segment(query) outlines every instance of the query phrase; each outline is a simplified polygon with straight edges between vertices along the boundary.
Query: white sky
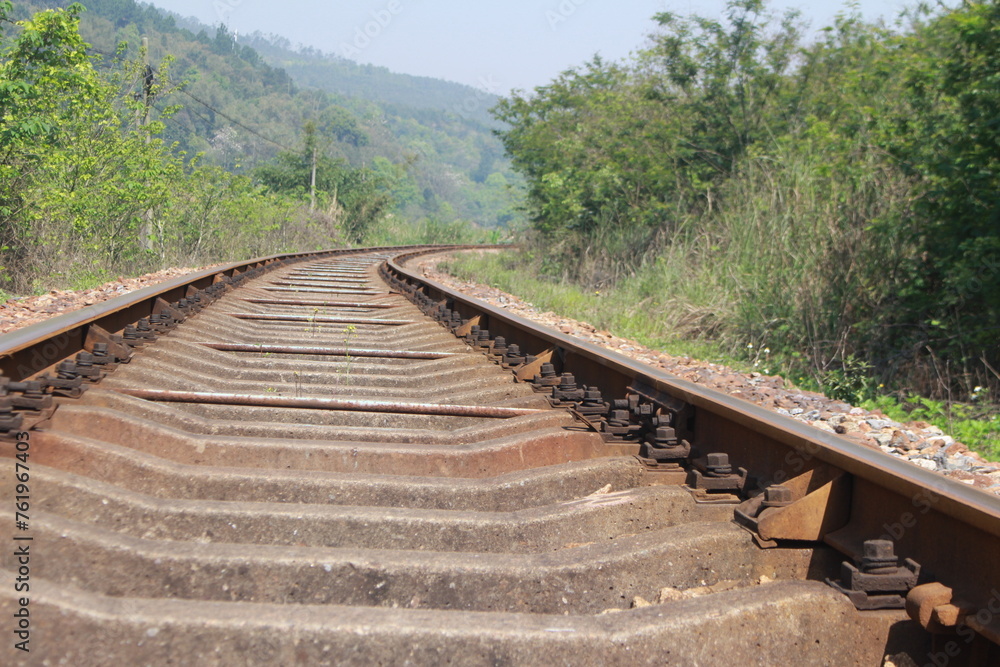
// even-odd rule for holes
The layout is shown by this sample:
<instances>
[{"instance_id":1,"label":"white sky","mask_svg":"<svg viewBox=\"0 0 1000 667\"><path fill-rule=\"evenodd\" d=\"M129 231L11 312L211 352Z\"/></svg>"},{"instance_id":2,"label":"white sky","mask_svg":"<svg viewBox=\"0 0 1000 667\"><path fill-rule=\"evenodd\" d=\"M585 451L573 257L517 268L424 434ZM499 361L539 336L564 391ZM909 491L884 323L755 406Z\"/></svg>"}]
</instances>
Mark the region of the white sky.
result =
<instances>
[{"instance_id":1,"label":"white sky","mask_svg":"<svg viewBox=\"0 0 1000 667\"><path fill-rule=\"evenodd\" d=\"M607 59L620 59L641 45L654 27L651 17L660 11L721 17L725 0L631 0L627 2L607 0L336 0L321 3L304 0L152 0L152 4L212 25L222 23L243 34L258 30L287 37L294 44L304 44L405 73L437 77L480 87L488 86L501 95L513 88L529 89L549 81L562 71L580 64L598 52ZM846 9L846 4L816 0L772 0L769 6L776 11L796 6L816 29L831 23L834 15ZM902 0L858 0L852 4L869 20L883 17L890 24L907 3Z\"/></svg>"}]
</instances>

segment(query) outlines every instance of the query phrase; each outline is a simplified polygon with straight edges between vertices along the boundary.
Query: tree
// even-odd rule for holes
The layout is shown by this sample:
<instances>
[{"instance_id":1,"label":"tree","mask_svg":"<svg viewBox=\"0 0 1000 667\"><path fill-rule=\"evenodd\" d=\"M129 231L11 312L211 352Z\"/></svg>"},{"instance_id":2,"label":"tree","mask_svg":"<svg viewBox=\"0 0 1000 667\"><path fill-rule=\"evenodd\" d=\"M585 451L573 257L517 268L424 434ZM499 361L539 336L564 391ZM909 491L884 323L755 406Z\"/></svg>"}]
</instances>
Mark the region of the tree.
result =
<instances>
[{"instance_id":1,"label":"tree","mask_svg":"<svg viewBox=\"0 0 1000 667\"><path fill-rule=\"evenodd\" d=\"M319 204L327 207L350 240L359 241L370 226L391 208L393 201L390 191L390 182L384 173L366 168L351 168L344 159L332 159L323 148L316 123L310 121L305 124L302 153L281 152L274 161L261 166L254 172L260 182L271 191L304 197L308 194L311 211Z\"/></svg>"},{"instance_id":2,"label":"tree","mask_svg":"<svg viewBox=\"0 0 1000 667\"><path fill-rule=\"evenodd\" d=\"M916 203L917 216L912 220L911 233L921 240L922 251L913 261L904 301L910 320L920 324L905 338L913 344L960 361L967 367L1000 362L1000 191L1000 4L995 2L971 3L929 20L904 42L907 57L903 64L908 107L899 116L889 144L894 153L921 181L922 195Z\"/></svg>"}]
</instances>

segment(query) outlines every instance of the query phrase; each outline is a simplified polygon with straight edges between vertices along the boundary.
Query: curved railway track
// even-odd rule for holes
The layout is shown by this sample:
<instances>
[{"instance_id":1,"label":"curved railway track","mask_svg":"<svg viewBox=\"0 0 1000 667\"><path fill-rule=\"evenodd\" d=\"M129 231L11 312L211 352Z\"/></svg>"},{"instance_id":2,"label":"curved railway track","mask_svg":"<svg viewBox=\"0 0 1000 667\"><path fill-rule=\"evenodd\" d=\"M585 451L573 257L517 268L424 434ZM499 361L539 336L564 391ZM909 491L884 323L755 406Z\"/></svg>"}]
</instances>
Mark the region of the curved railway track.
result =
<instances>
[{"instance_id":1,"label":"curved railway track","mask_svg":"<svg viewBox=\"0 0 1000 667\"><path fill-rule=\"evenodd\" d=\"M1000 502L985 493L527 322L415 275L405 262L440 246L275 256L186 277L0 337L3 539L0 582L0 660L5 664L774 664L880 665L891 655L896 665L1000 665Z\"/></svg>"}]
</instances>

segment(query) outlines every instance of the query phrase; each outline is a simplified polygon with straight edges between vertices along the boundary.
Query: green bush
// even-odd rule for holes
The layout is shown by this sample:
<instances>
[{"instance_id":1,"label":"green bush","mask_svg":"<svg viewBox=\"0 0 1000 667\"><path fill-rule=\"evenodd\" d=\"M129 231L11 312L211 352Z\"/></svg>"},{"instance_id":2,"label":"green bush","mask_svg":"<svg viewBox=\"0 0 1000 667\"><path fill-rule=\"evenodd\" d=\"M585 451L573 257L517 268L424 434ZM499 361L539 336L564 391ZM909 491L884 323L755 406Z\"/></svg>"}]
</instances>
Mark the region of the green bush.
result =
<instances>
[{"instance_id":1,"label":"green bush","mask_svg":"<svg viewBox=\"0 0 1000 667\"><path fill-rule=\"evenodd\" d=\"M532 224L521 266L540 276L617 294L624 310L639 309L661 324L662 336L708 339L737 359L747 344L765 345L794 373L845 398L864 399L880 384L942 398L968 396L975 385L1000 390L995 368L1000 367L1000 161L1000 100L996 82L1000 53L1000 4L974 3L914 15L895 32L844 13L812 43L802 42L803 27L794 13L772 17L761 0L730 0L723 20L660 14L649 47L625 62L608 63L597 58L528 94L516 93L497 107L503 142L528 184L527 207Z\"/></svg>"}]
</instances>

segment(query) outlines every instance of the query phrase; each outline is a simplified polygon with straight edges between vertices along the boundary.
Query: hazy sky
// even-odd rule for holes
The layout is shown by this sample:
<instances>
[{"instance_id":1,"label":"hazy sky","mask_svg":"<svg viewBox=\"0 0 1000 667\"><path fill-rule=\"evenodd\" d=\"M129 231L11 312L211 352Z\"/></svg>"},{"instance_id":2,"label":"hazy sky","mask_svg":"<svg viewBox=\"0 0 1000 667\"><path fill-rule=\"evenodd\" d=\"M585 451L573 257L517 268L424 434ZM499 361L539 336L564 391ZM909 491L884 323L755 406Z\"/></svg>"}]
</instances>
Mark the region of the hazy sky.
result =
<instances>
[{"instance_id":1,"label":"hazy sky","mask_svg":"<svg viewBox=\"0 0 1000 667\"><path fill-rule=\"evenodd\" d=\"M720 16L726 0L630 0L626 2L607 0L329 0L325 2L299 0L152 0L152 4L212 25L223 23L239 33L261 32L282 35L293 42L348 56L354 60L385 66L394 71L443 78L504 94L513 88L527 89L546 83L563 70L578 65L597 53L608 59L620 59L641 45L654 25L650 18L659 11ZM815 29L828 24L834 15L846 6L842 1L804 0L771 0L772 9L799 8ZM908 2L904 0L858 0L854 3L868 20L883 16L890 22Z\"/></svg>"}]
</instances>

